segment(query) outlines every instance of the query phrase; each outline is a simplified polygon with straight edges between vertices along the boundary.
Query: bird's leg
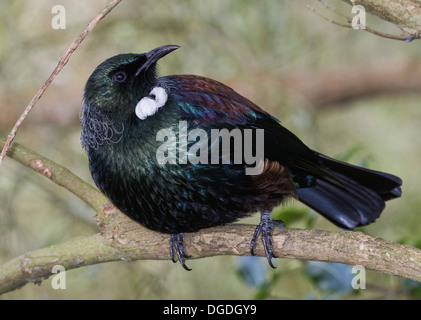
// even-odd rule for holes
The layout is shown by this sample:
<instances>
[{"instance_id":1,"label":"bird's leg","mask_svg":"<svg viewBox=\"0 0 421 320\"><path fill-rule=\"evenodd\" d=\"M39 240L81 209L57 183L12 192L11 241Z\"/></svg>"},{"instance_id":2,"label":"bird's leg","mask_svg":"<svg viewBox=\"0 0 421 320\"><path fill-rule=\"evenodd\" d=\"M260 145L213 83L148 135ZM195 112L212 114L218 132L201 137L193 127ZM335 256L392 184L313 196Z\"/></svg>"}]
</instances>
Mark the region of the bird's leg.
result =
<instances>
[{"instance_id":1,"label":"bird's leg","mask_svg":"<svg viewBox=\"0 0 421 320\"><path fill-rule=\"evenodd\" d=\"M184 242L184 233L178 233L176 234L171 234L170 243L170 255L173 262L176 263L175 254L176 252L179 261L183 268L188 271L192 270L186 266L185 263L185 258L191 258L185 253Z\"/></svg>"},{"instance_id":2,"label":"bird's leg","mask_svg":"<svg viewBox=\"0 0 421 320\"><path fill-rule=\"evenodd\" d=\"M272 262L272 258L276 258L273 252L272 239L272 230L275 224L281 227L285 227L282 221L277 221L273 220L268 211L263 211L261 214L261 219L260 224L256 227L254 235L251 242L250 249L251 254L254 255L254 250L256 246L256 241L260 233L262 241L265 251L266 257L270 266L273 268L275 268Z\"/></svg>"}]
</instances>

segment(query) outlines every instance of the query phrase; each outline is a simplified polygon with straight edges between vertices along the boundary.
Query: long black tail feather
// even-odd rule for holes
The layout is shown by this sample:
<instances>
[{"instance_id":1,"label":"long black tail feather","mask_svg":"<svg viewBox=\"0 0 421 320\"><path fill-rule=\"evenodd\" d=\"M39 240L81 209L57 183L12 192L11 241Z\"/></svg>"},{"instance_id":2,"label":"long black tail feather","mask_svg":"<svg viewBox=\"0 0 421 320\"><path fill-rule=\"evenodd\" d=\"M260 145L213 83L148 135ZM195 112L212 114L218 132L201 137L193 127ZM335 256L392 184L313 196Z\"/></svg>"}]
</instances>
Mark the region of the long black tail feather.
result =
<instances>
[{"instance_id":1,"label":"long black tail feather","mask_svg":"<svg viewBox=\"0 0 421 320\"><path fill-rule=\"evenodd\" d=\"M334 223L339 226L348 229L366 225L374 221L379 217L385 206L385 201L396 198L401 196L401 190L402 180L393 175L360 167L333 159L319 153L315 153L320 162L317 167L321 166L329 174L325 176L319 174L314 176L315 178L312 184L302 187L298 186L296 192L299 200L315 210Z\"/></svg>"}]
</instances>

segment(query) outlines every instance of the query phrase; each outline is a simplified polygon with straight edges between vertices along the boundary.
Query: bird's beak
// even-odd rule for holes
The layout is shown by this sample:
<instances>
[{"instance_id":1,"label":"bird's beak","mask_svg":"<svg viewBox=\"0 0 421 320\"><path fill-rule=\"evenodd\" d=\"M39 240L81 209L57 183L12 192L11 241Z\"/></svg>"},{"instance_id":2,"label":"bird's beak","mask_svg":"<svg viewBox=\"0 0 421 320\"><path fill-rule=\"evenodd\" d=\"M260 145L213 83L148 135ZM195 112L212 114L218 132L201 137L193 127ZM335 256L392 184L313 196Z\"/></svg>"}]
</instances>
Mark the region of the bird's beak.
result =
<instances>
[{"instance_id":1,"label":"bird's beak","mask_svg":"<svg viewBox=\"0 0 421 320\"><path fill-rule=\"evenodd\" d=\"M166 46L161 46L156 48L152 50L147 53L146 54L147 61L138 69L135 75L135 76L139 75L141 71L146 70L153 64L163 57L170 53L171 52L179 48L179 46L175 45L164 45Z\"/></svg>"}]
</instances>

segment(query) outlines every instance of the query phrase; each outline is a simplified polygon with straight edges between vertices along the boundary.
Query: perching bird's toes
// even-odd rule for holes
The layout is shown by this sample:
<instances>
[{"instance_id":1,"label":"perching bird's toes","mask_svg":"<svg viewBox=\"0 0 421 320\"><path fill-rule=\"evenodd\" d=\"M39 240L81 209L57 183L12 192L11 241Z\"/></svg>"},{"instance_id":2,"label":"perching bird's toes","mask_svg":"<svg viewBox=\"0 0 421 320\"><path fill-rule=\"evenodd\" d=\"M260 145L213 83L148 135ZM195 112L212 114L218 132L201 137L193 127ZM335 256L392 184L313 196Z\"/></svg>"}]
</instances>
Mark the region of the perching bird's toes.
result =
<instances>
[{"instance_id":1,"label":"perching bird's toes","mask_svg":"<svg viewBox=\"0 0 421 320\"><path fill-rule=\"evenodd\" d=\"M184 269L188 271L190 271L193 269L188 268L185 263L185 258L191 258L185 253L184 242L184 233L179 233L175 234L171 234L170 243L170 255L173 262L176 263L177 261L175 257L175 254L177 254L178 260Z\"/></svg>"},{"instance_id":2,"label":"perching bird's toes","mask_svg":"<svg viewBox=\"0 0 421 320\"><path fill-rule=\"evenodd\" d=\"M250 246L250 251L253 256L254 254L254 250L256 247L256 241L261 233L261 237L267 260L269 264L272 268L276 268L272 262L272 258L276 258L276 257L273 251L272 238L272 230L275 224L281 227L286 227L282 221L276 221L272 219L269 212L261 212L261 219L260 223L256 228Z\"/></svg>"}]
</instances>

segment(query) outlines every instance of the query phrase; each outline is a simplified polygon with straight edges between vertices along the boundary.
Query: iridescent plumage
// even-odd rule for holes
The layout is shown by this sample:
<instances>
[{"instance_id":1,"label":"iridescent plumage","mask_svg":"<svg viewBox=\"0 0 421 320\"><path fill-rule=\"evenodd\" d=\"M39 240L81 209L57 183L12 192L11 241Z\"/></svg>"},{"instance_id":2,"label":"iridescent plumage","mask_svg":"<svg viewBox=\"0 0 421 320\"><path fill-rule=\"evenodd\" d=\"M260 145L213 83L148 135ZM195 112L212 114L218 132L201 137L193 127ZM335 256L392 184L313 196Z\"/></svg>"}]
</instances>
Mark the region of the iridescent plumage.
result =
<instances>
[{"instance_id":1,"label":"iridescent plumage","mask_svg":"<svg viewBox=\"0 0 421 320\"><path fill-rule=\"evenodd\" d=\"M184 267L183 233L230 223L257 211L261 212L261 223L257 228L251 246L252 253L257 236L261 233L269 264L274 256L271 241L271 231L274 223L270 217L270 211L289 197L294 197L308 205L339 226L350 229L373 222L382 212L386 201L400 196L401 180L395 176L350 165L327 157L311 150L292 133L279 124L278 120L224 84L208 78L191 75L176 75L157 78L155 73L156 61L179 47L173 46L163 46L144 54L128 54L112 57L98 67L88 81L85 92L85 98L81 121L82 125L81 141L89 156L89 166L96 185L123 212L146 227L160 232L171 233L171 248L172 258L176 253ZM221 156L229 156L231 161L227 164L177 162L163 164L158 161L156 154L163 142L156 139L159 131L166 128L172 130L180 142L180 122L186 124L186 130L201 130L209 140L200 141L210 152L215 141L211 141L212 131L216 129L237 130L242 134L249 130L264 130L264 158L261 175L246 175L249 163L234 163L234 151L238 141L230 143L230 154ZM165 92L165 105L154 106L160 101L151 92ZM144 98L148 99L147 110L137 110ZM192 147L198 141L187 141L187 148ZM255 151L258 143L252 140L252 147ZM181 147L180 143L176 145L179 158Z\"/></svg>"}]
</instances>

